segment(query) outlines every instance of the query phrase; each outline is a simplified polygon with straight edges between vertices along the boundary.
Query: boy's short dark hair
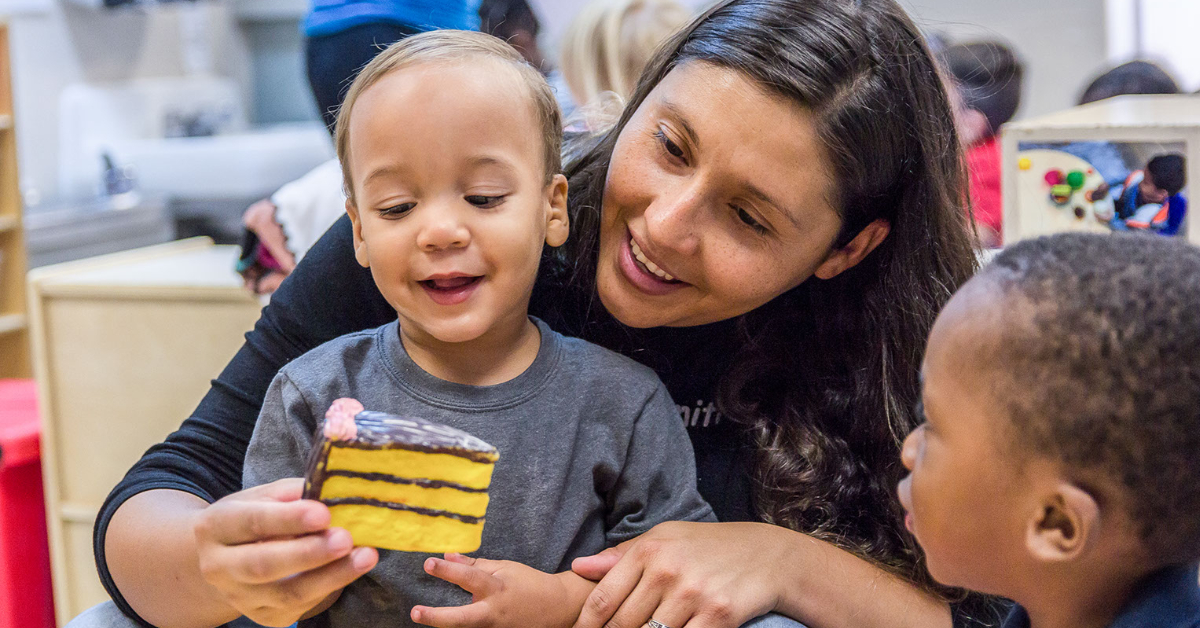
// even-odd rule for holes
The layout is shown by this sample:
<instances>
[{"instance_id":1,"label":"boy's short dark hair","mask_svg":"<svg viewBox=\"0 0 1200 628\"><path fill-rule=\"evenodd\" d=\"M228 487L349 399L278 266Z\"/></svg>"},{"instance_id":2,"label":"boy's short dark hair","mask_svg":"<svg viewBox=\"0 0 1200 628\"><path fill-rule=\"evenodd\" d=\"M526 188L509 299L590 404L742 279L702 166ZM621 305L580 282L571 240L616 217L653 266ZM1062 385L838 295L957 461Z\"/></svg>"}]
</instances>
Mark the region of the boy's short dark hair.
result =
<instances>
[{"instance_id":1,"label":"boy's short dark hair","mask_svg":"<svg viewBox=\"0 0 1200 628\"><path fill-rule=\"evenodd\" d=\"M1182 190L1186 183L1185 166L1185 158L1179 154L1164 154L1152 158L1146 166L1146 170L1151 176L1155 186L1167 192L1170 197L1177 194Z\"/></svg>"},{"instance_id":2,"label":"boy's short dark hair","mask_svg":"<svg viewBox=\"0 0 1200 628\"><path fill-rule=\"evenodd\" d=\"M1102 74L1093 80L1084 91L1079 100L1080 105L1120 95L1149 94L1176 94L1181 92L1176 81L1164 70L1151 62L1136 60L1120 65Z\"/></svg>"},{"instance_id":3,"label":"boy's short dark hair","mask_svg":"<svg viewBox=\"0 0 1200 628\"><path fill-rule=\"evenodd\" d=\"M981 41L947 46L941 53L942 62L953 78L966 106L979 111L987 118L992 135L998 132L1001 125L1012 119L1020 105L1022 87L1023 67L1015 53L1005 44L995 41Z\"/></svg>"},{"instance_id":4,"label":"boy's short dark hair","mask_svg":"<svg viewBox=\"0 0 1200 628\"><path fill-rule=\"evenodd\" d=\"M981 273L1005 298L1004 326L996 334L986 357L995 370L993 393L1009 411L1013 450L1059 461L1078 472L1080 481L1117 489L1116 506L1125 509L1141 535L1145 548L1162 564L1187 562L1200 557L1200 386L1200 249L1178 239L1142 234L1094 234L1068 233L1021 241L1004 250Z\"/></svg>"}]
</instances>

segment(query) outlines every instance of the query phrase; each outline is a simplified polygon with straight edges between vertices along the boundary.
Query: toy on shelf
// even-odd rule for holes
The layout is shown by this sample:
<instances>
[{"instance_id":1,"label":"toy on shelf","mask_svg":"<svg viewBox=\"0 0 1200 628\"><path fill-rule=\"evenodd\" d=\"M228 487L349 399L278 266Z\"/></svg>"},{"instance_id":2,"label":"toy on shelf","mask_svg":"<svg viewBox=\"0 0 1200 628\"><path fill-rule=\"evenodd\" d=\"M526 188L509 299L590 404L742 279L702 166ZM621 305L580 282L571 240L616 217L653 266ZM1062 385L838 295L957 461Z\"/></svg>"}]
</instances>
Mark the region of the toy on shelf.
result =
<instances>
[{"instance_id":1,"label":"toy on shelf","mask_svg":"<svg viewBox=\"0 0 1200 628\"><path fill-rule=\"evenodd\" d=\"M1114 98L1006 126L1003 133L1004 240L1007 244L1025 238L1064 231L1114 232L1139 230L1165 235L1178 235L1200 244L1200 220L1187 220L1187 181L1200 175L1200 95L1172 95L1168 96L1131 96Z\"/></svg>"}]
</instances>

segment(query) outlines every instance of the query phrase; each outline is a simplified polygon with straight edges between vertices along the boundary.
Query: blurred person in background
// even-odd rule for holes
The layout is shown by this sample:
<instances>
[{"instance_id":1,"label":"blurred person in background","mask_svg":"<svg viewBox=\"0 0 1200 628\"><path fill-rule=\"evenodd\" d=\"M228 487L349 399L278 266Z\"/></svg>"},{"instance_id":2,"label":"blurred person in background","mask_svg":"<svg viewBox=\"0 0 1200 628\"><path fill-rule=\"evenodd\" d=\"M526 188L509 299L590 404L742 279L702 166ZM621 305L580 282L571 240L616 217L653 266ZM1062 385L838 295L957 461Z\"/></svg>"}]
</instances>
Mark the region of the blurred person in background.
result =
<instances>
[{"instance_id":1,"label":"blurred person in background","mask_svg":"<svg viewBox=\"0 0 1200 628\"><path fill-rule=\"evenodd\" d=\"M333 129L337 108L356 73L378 53L389 45L414 33L442 28L476 30L479 26L479 0L312 0L311 8L303 23L308 78L321 116L328 128Z\"/></svg>"},{"instance_id":2,"label":"blurred person in background","mask_svg":"<svg viewBox=\"0 0 1200 628\"><path fill-rule=\"evenodd\" d=\"M676 0L595 0L583 8L567 28L561 45L561 65L564 78L574 101L580 105L596 104L603 93L610 92L619 97L621 103L631 95L644 68L658 45L687 23L692 18L690 10Z\"/></svg>"},{"instance_id":3,"label":"blurred person in background","mask_svg":"<svg viewBox=\"0 0 1200 628\"><path fill-rule=\"evenodd\" d=\"M1023 73L1022 63L1008 46L995 40L950 45L941 50L940 57L953 83L951 98L954 105L956 122L966 151L966 164L969 172L972 213L982 246L990 248L1001 246L1002 240L1001 150L998 134L1001 125L1012 119L1020 105Z\"/></svg>"},{"instance_id":4,"label":"blurred person in background","mask_svg":"<svg viewBox=\"0 0 1200 628\"><path fill-rule=\"evenodd\" d=\"M1170 74L1154 63L1142 60L1134 60L1115 67L1096 77L1084 90L1079 100L1080 105L1122 95L1145 94L1177 94L1181 91L1177 82Z\"/></svg>"}]
</instances>

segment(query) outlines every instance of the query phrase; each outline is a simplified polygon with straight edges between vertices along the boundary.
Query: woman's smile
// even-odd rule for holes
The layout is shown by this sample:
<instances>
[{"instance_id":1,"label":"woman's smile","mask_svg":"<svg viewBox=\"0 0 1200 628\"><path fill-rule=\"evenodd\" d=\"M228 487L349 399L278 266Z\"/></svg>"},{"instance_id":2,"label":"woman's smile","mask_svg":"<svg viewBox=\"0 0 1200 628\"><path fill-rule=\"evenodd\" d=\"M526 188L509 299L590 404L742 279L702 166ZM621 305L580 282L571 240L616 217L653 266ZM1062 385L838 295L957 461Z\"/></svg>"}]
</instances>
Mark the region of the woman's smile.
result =
<instances>
[{"instance_id":1,"label":"woman's smile","mask_svg":"<svg viewBox=\"0 0 1200 628\"><path fill-rule=\"evenodd\" d=\"M621 248L618 258L618 263L621 273L630 284L643 293L653 296L660 296L668 294L689 286L688 283L678 280L645 255L629 231Z\"/></svg>"}]
</instances>

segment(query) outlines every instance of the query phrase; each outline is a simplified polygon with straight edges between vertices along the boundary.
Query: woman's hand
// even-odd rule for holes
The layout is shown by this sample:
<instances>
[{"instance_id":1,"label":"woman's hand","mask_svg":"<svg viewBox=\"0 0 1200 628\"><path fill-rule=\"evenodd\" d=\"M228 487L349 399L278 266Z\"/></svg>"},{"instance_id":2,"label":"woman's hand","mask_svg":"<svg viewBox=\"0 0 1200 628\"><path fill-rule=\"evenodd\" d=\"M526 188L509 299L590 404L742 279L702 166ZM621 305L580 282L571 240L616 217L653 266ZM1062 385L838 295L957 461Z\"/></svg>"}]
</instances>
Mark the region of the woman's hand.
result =
<instances>
[{"instance_id":1,"label":"woman's hand","mask_svg":"<svg viewBox=\"0 0 1200 628\"><path fill-rule=\"evenodd\" d=\"M199 511L194 524L200 572L205 580L235 609L255 622L269 626L288 626L301 618L327 608L345 586L375 566L379 556L374 548L353 548L350 534L342 528L329 528L330 514L327 507L317 501L301 500L303 479L289 478L232 494Z\"/></svg>"},{"instance_id":2,"label":"woman's hand","mask_svg":"<svg viewBox=\"0 0 1200 628\"><path fill-rule=\"evenodd\" d=\"M516 562L478 559L455 554L445 554L445 560L430 557L423 565L427 573L463 588L472 594L472 603L461 607L432 607L415 606L411 612L412 621L437 628L491 628L570 627L575 620L582 604L594 584L570 572L549 574Z\"/></svg>"},{"instance_id":3,"label":"woman's hand","mask_svg":"<svg viewBox=\"0 0 1200 628\"><path fill-rule=\"evenodd\" d=\"M777 608L781 573L774 567L771 537L778 528L764 524L668 522L659 525L641 536L595 556L576 559L571 567L582 577L601 580L588 598L575 628L640 628L652 618L669 628L735 628L749 620Z\"/></svg>"}]
</instances>

